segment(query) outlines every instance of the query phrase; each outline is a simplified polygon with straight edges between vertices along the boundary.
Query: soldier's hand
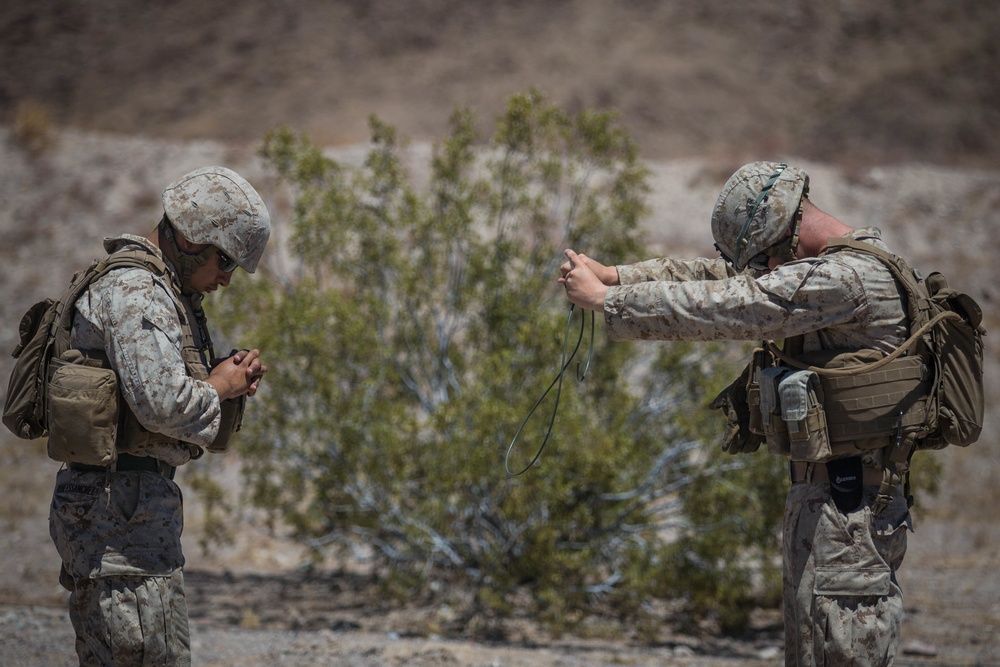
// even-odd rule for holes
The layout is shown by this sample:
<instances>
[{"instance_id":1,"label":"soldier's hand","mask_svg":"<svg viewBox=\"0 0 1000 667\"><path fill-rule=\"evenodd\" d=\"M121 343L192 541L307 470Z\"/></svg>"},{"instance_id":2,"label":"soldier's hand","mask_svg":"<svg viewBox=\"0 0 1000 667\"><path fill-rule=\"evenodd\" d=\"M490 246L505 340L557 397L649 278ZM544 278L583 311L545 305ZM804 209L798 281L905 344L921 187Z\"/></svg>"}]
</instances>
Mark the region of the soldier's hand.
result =
<instances>
[{"instance_id":1,"label":"soldier's hand","mask_svg":"<svg viewBox=\"0 0 1000 667\"><path fill-rule=\"evenodd\" d=\"M251 363L246 367L246 371L249 382L247 396L254 396L257 391L265 373L267 372L267 366L261 362L259 349L253 350L234 350L233 356L234 361L238 364L242 364L246 355L254 353L254 357Z\"/></svg>"},{"instance_id":2,"label":"soldier's hand","mask_svg":"<svg viewBox=\"0 0 1000 667\"><path fill-rule=\"evenodd\" d=\"M577 255L572 249L568 249L564 252L569 260L560 267L562 275L557 282L564 286L568 299L576 305L588 310L603 311L605 296L608 288L589 266L585 256Z\"/></svg>"},{"instance_id":3,"label":"soldier's hand","mask_svg":"<svg viewBox=\"0 0 1000 667\"><path fill-rule=\"evenodd\" d=\"M560 267L561 274L564 278L574 267L574 263L584 265L590 269L605 286L612 286L620 284L618 272L616 266L607 266L588 256L582 253L575 254L575 259L564 263Z\"/></svg>"},{"instance_id":4,"label":"soldier's hand","mask_svg":"<svg viewBox=\"0 0 1000 667\"><path fill-rule=\"evenodd\" d=\"M267 369L260 359L260 350L237 350L228 358L214 366L207 381L217 390L221 401L245 395L253 396L259 387L260 382Z\"/></svg>"}]
</instances>

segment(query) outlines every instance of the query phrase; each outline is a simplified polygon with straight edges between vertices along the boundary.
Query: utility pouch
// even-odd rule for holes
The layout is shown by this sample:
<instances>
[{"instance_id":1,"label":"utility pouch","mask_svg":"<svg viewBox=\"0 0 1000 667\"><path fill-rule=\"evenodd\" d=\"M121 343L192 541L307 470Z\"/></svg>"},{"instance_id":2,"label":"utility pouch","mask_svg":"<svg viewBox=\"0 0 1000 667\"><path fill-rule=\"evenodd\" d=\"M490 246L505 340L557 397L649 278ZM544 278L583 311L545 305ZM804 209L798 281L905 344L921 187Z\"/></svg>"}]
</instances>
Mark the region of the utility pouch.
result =
<instances>
[{"instance_id":1,"label":"utility pouch","mask_svg":"<svg viewBox=\"0 0 1000 667\"><path fill-rule=\"evenodd\" d=\"M802 370L788 373L781 378L778 387L781 415L787 430L791 460L818 462L827 461L832 455L830 440L825 411L823 405L823 392L819 377L815 372Z\"/></svg>"},{"instance_id":2,"label":"utility pouch","mask_svg":"<svg viewBox=\"0 0 1000 667\"><path fill-rule=\"evenodd\" d=\"M208 447L208 451L215 453L220 453L227 450L232 434L240 430L246 403L246 395L237 398L224 400L220 403L221 409L219 432L216 437Z\"/></svg>"},{"instance_id":3,"label":"utility pouch","mask_svg":"<svg viewBox=\"0 0 1000 667\"><path fill-rule=\"evenodd\" d=\"M120 411L118 381L114 371L101 365L100 360L87 358L80 350L70 349L59 358L51 361L46 397L48 418L48 456L57 461L110 467L117 459L116 446Z\"/></svg>"},{"instance_id":4,"label":"utility pouch","mask_svg":"<svg viewBox=\"0 0 1000 667\"><path fill-rule=\"evenodd\" d=\"M826 467L828 472L831 497L837 508L844 514L852 512L860 506L863 496L863 464L860 456L833 460L826 463Z\"/></svg>"}]
</instances>

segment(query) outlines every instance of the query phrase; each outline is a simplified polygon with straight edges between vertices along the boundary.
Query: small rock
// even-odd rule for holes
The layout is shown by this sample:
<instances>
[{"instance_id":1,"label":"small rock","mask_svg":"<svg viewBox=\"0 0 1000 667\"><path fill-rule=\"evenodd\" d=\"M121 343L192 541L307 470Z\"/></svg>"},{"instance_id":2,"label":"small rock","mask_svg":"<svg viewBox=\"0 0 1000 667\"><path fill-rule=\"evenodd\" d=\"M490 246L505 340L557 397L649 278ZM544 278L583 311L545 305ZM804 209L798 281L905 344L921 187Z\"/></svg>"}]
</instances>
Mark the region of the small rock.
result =
<instances>
[{"instance_id":1,"label":"small rock","mask_svg":"<svg viewBox=\"0 0 1000 667\"><path fill-rule=\"evenodd\" d=\"M904 644L902 648L903 654L928 657L935 657L938 653L936 647L930 644L918 640L914 640Z\"/></svg>"},{"instance_id":2,"label":"small rock","mask_svg":"<svg viewBox=\"0 0 1000 667\"><path fill-rule=\"evenodd\" d=\"M695 656L695 651L691 647L684 645L677 645L673 650L673 657L691 657Z\"/></svg>"},{"instance_id":3,"label":"small rock","mask_svg":"<svg viewBox=\"0 0 1000 667\"><path fill-rule=\"evenodd\" d=\"M781 656L783 652L783 648L776 646L770 646L762 649L757 653L757 658L760 660L772 660Z\"/></svg>"}]
</instances>

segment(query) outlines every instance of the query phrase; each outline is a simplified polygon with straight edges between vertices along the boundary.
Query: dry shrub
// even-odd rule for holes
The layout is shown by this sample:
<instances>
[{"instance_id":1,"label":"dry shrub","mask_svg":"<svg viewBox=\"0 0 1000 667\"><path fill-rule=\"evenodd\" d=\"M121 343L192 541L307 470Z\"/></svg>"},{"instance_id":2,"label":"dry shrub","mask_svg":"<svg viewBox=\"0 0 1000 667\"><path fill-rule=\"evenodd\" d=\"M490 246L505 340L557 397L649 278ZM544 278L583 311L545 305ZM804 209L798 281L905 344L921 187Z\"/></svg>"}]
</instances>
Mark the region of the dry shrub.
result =
<instances>
[{"instance_id":1,"label":"dry shrub","mask_svg":"<svg viewBox=\"0 0 1000 667\"><path fill-rule=\"evenodd\" d=\"M26 100L19 103L14 117L13 128L13 138L22 149L33 155L41 154L51 148L54 143L53 120L48 107L40 102L30 100Z\"/></svg>"}]
</instances>

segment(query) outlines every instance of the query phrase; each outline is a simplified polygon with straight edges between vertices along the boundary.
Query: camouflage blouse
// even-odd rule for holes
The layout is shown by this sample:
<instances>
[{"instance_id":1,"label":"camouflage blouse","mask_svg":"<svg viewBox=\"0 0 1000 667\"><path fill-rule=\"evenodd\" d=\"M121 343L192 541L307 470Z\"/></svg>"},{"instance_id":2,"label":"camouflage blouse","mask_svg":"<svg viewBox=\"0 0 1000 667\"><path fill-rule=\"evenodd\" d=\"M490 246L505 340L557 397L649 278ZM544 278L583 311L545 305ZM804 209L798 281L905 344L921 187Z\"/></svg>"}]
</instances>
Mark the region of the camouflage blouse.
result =
<instances>
[{"instance_id":1,"label":"camouflage blouse","mask_svg":"<svg viewBox=\"0 0 1000 667\"><path fill-rule=\"evenodd\" d=\"M103 349L117 374L124 399L144 428L183 442L204 446L210 445L218 432L220 421L220 402L217 392L211 385L188 375L182 355L183 337L179 308L192 312L191 305L185 297L173 290L165 279L141 268L126 268L111 272L91 285L78 301L71 339L73 348ZM162 257L162 253L146 239L130 234L104 241L109 253L125 249L140 249ZM158 451L144 452L176 466L191 458L186 446L174 443L157 445Z\"/></svg>"},{"instance_id":2,"label":"camouflage blouse","mask_svg":"<svg viewBox=\"0 0 1000 667\"><path fill-rule=\"evenodd\" d=\"M621 285L608 288L604 306L607 329L612 339L699 340L777 340L805 334L804 350L872 348L889 353L906 339L909 325L905 310L906 300L888 269L876 258L848 252L838 253L786 263L771 271L756 275L749 273L738 274L722 259L677 260L665 258L617 267ZM887 250L876 227L853 231L849 236Z\"/></svg>"}]
</instances>

